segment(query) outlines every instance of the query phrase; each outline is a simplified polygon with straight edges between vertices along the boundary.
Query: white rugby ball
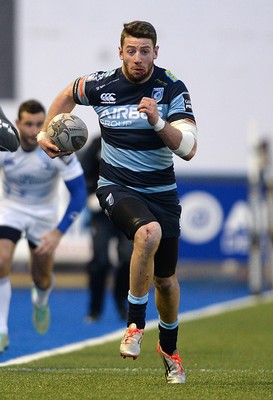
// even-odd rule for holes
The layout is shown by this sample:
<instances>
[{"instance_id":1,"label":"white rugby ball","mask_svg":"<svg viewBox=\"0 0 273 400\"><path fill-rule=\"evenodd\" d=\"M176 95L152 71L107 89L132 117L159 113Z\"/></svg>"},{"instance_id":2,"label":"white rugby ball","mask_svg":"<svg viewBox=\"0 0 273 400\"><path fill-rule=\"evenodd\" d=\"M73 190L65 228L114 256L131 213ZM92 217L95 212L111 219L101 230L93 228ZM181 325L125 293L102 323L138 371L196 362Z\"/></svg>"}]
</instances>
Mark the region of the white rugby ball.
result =
<instances>
[{"instance_id":1,"label":"white rugby ball","mask_svg":"<svg viewBox=\"0 0 273 400\"><path fill-rule=\"evenodd\" d=\"M75 152L81 149L85 144L88 138L88 131L87 127L83 121L77 116L69 113L61 113L54 117L50 122L48 126L47 132L50 138L58 148L62 151L71 151Z\"/></svg>"}]
</instances>

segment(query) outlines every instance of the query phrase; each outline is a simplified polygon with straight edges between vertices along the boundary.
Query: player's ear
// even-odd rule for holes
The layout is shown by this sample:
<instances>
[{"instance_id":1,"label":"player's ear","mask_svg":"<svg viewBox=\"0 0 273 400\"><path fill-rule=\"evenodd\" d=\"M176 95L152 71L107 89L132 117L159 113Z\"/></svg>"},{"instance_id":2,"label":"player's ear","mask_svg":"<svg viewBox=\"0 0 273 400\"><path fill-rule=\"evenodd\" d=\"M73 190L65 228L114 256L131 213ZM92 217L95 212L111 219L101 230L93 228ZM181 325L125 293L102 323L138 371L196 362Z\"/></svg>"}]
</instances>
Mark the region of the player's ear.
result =
<instances>
[{"instance_id":1,"label":"player's ear","mask_svg":"<svg viewBox=\"0 0 273 400\"><path fill-rule=\"evenodd\" d=\"M159 46L155 46L154 51L154 57L152 58L157 59L158 55Z\"/></svg>"},{"instance_id":2,"label":"player's ear","mask_svg":"<svg viewBox=\"0 0 273 400\"><path fill-rule=\"evenodd\" d=\"M122 61L123 59L123 52L121 47L117 48L119 49L119 57Z\"/></svg>"}]
</instances>

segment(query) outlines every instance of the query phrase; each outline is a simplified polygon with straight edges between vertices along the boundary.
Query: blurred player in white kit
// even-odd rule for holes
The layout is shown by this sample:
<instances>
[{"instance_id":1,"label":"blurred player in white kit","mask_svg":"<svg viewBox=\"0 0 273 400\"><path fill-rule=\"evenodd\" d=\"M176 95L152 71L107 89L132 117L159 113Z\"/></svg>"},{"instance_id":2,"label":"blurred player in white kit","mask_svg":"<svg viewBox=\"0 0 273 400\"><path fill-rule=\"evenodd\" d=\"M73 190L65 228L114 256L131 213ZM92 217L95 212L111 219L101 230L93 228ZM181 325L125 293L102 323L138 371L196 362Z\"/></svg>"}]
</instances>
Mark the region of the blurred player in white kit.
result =
<instances>
[{"instance_id":1,"label":"blurred player in white kit","mask_svg":"<svg viewBox=\"0 0 273 400\"><path fill-rule=\"evenodd\" d=\"M37 332L43 334L47 332L50 322L50 312L48 304L48 299L54 283L53 270L54 252L63 236L85 206L87 193L83 171L76 155L51 160L37 144L36 137L45 120L45 110L42 104L35 100L29 100L20 105L16 124L20 134L20 147L14 152L4 151L0 152L0 168L2 169L3 197L0 202L0 342L0 353L9 347L8 319L11 296L11 285L9 277L9 273L15 249L18 241L23 237L28 241L30 256L29 266L33 281L31 294L33 306L33 322ZM67 207L61 220L58 219L59 205L64 199L58 199L58 185L61 178L69 191L69 198Z\"/></svg>"}]
</instances>

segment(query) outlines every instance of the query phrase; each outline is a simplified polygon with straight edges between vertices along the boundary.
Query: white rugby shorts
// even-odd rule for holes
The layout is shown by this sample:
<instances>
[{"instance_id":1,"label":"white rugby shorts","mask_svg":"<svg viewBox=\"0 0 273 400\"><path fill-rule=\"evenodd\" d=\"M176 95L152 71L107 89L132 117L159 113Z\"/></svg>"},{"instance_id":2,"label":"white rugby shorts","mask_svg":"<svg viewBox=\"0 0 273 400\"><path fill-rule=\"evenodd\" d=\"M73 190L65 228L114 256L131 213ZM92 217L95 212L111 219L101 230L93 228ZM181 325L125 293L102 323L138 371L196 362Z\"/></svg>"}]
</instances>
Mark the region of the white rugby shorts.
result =
<instances>
[{"instance_id":1,"label":"white rugby shorts","mask_svg":"<svg viewBox=\"0 0 273 400\"><path fill-rule=\"evenodd\" d=\"M38 205L31 205L19 204L18 202L14 202L9 199L1 200L0 207L0 226L3 225L17 229L22 232L22 236L36 245L39 245L41 236L45 233L54 229L57 225L57 211L52 207L47 206L45 207Z\"/></svg>"}]
</instances>

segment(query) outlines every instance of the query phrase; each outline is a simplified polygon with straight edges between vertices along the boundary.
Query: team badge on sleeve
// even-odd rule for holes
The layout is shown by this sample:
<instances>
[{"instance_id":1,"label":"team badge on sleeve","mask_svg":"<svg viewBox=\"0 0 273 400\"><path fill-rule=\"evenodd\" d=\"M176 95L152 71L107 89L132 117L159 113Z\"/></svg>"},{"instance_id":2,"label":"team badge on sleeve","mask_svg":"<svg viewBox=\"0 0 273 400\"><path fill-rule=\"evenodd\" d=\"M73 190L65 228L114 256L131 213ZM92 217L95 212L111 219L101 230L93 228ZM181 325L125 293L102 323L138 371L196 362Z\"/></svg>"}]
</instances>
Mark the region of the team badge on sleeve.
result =
<instances>
[{"instance_id":1,"label":"team badge on sleeve","mask_svg":"<svg viewBox=\"0 0 273 400\"><path fill-rule=\"evenodd\" d=\"M191 101L190 96L188 92L185 92L182 94L183 96L185 111L188 113L193 113Z\"/></svg>"},{"instance_id":2,"label":"team badge on sleeve","mask_svg":"<svg viewBox=\"0 0 273 400\"><path fill-rule=\"evenodd\" d=\"M169 70L165 70L165 72L166 76L172 80L174 82L176 82L178 80L176 76Z\"/></svg>"}]
</instances>

